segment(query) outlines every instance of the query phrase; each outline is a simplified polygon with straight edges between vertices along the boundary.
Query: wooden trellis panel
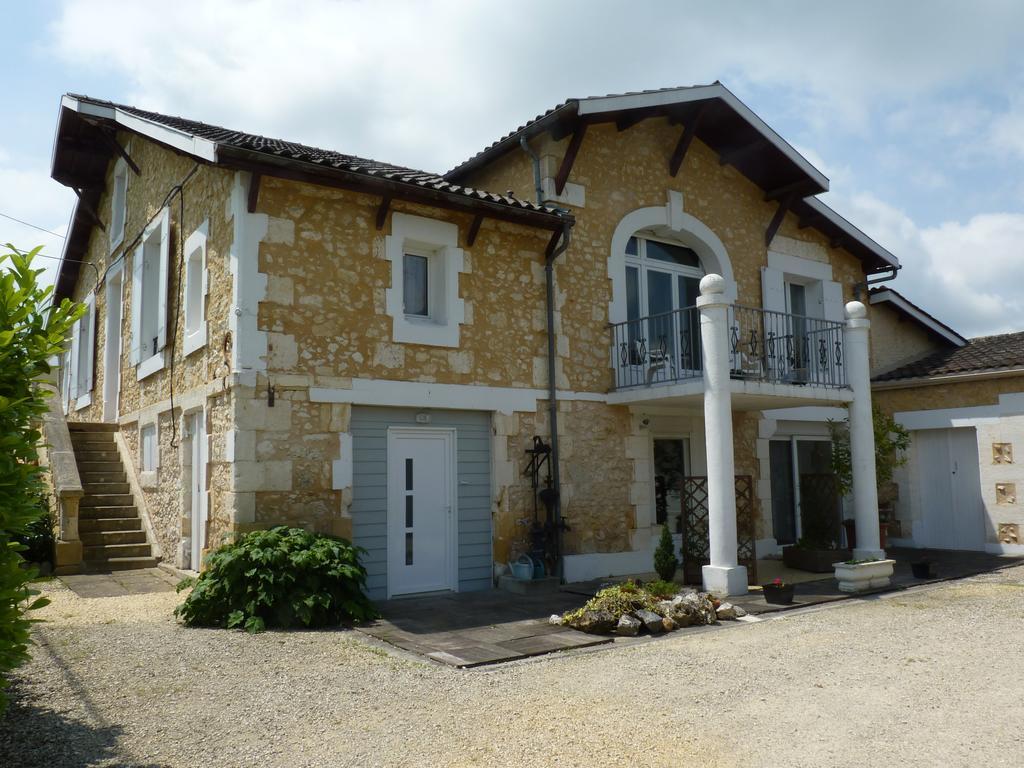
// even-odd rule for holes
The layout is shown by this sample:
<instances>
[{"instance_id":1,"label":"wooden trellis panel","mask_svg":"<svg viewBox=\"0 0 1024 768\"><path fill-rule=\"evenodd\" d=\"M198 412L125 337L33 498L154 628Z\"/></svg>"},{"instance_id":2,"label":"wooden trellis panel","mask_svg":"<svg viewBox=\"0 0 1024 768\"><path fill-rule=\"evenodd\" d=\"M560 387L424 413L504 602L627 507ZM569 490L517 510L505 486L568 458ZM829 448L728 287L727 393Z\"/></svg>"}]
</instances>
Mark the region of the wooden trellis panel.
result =
<instances>
[{"instance_id":1,"label":"wooden trellis panel","mask_svg":"<svg viewBox=\"0 0 1024 768\"><path fill-rule=\"evenodd\" d=\"M702 567L710 563L709 552L708 523L707 476L691 476L682 479L682 547L684 578L687 583L698 584L702 582ZM757 565L755 545L756 537L756 522L754 510L753 483L751 476L735 476L735 484L738 544L738 563L747 568L748 584L757 584Z\"/></svg>"}]
</instances>

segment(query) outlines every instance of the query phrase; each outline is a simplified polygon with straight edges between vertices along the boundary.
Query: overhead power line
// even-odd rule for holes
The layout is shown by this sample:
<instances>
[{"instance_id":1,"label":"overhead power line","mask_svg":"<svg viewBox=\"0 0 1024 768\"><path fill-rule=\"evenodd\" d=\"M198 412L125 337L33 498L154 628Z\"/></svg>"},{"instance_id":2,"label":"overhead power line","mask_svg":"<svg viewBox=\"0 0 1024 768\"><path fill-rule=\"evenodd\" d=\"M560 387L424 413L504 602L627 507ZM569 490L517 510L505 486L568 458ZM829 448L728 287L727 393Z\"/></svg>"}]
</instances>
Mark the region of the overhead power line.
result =
<instances>
[{"instance_id":1,"label":"overhead power line","mask_svg":"<svg viewBox=\"0 0 1024 768\"><path fill-rule=\"evenodd\" d=\"M65 235L60 234L48 229L31 223L7 214L0 212L0 217L8 219L23 225L54 236L65 240Z\"/></svg>"}]
</instances>

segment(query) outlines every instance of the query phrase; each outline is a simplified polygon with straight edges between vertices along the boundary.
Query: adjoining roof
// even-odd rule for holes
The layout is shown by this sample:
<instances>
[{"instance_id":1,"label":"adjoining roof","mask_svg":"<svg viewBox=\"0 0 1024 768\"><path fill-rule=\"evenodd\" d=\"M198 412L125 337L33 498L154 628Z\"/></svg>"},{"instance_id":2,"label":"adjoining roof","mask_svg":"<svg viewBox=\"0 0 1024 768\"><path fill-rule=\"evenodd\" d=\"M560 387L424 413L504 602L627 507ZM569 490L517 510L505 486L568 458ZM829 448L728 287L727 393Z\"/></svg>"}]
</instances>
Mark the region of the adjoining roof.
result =
<instances>
[{"instance_id":1,"label":"adjoining roof","mask_svg":"<svg viewBox=\"0 0 1024 768\"><path fill-rule=\"evenodd\" d=\"M968 345L969 341L953 329L908 300L904 295L889 287L871 288L869 300L871 304L886 304L891 306L906 317L910 318L945 341L957 347L962 347Z\"/></svg>"},{"instance_id":2,"label":"adjoining roof","mask_svg":"<svg viewBox=\"0 0 1024 768\"><path fill-rule=\"evenodd\" d=\"M880 383L911 379L924 379L974 373L994 373L1019 371L1024 376L1024 331L1005 334L972 338L965 345L936 352L919 360L875 377L873 381Z\"/></svg>"},{"instance_id":3,"label":"adjoining roof","mask_svg":"<svg viewBox=\"0 0 1024 768\"><path fill-rule=\"evenodd\" d=\"M822 202L810 196L829 190L829 183L825 176L722 84L717 82L710 84L570 99L531 120L445 174L445 178L456 182L508 152L518 149L520 137L532 138L549 131L557 138L567 135L580 123L615 122L621 129L647 117L666 117L685 126L695 125L694 135L766 192L766 197L778 200L791 193L794 197L789 208L800 218L800 227L809 226L820 231L834 243L840 244L863 262L868 273L899 269L899 261L895 256Z\"/></svg>"}]
</instances>

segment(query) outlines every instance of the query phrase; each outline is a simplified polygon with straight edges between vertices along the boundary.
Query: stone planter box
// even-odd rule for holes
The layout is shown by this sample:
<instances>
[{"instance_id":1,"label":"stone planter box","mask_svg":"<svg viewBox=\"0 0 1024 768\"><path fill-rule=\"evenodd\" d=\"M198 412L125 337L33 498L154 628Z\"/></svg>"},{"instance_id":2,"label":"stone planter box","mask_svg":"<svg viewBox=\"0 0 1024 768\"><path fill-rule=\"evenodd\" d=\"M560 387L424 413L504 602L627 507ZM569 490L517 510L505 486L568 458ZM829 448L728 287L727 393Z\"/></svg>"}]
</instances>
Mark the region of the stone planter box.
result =
<instances>
[{"instance_id":1,"label":"stone planter box","mask_svg":"<svg viewBox=\"0 0 1024 768\"><path fill-rule=\"evenodd\" d=\"M893 572L895 560L879 560L856 564L841 562L834 563L835 577L839 583L838 587L840 591L850 593L861 592L888 586Z\"/></svg>"},{"instance_id":2,"label":"stone planter box","mask_svg":"<svg viewBox=\"0 0 1024 768\"><path fill-rule=\"evenodd\" d=\"M834 564L837 559L849 559L853 556L851 550L822 549L818 551L792 545L783 548L783 562L789 568L816 573L828 573L833 571Z\"/></svg>"}]
</instances>

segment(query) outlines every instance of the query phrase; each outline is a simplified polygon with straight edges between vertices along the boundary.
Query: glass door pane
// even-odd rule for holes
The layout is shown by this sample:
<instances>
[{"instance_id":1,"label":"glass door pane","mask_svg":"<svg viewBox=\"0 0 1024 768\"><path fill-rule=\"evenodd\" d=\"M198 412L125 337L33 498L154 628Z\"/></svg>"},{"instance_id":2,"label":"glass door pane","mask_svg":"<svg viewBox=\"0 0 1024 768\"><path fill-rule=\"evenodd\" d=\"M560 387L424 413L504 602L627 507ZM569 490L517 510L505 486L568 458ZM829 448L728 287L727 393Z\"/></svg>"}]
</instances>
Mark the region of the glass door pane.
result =
<instances>
[{"instance_id":1,"label":"glass door pane","mask_svg":"<svg viewBox=\"0 0 1024 768\"><path fill-rule=\"evenodd\" d=\"M689 311L680 314L680 319L678 324L680 337L680 356L682 369L693 371L702 370L702 360L699 313L695 308L697 296L699 296L699 279L685 276L678 276L678 288L679 304L681 309L694 308Z\"/></svg>"},{"instance_id":2,"label":"glass door pane","mask_svg":"<svg viewBox=\"0 0 1024 768\"><path fill-rule=\"evenodd\" d=\"M670 273L647 269L646 275L647 279L649 337L648 344L652 364L659 363L667 365L674 359L675 353L674 333L675 317L672 313L674 308L673 297L673 279Z\"/></svg>"},{"instance_id":3,"label":"glass door pane","mask_svg":"<svg viewBox=\"0 0 1024 768\"><path fill-rule=\"evenodd\" d=\"M783 545L792 544L796 542L795 497L793 483L792 450L789 440L773 440L769 442L770 450L770 476L773 526L774 536L778 544Z\"/></svg>"},{"instance_id":4,"label":"glass door pane","mask_svg":"<svg viewBox=\"0 0 1024 768\"><path fill-rule=\"evenodd\" d=\"M686 474L686 439L667 439L655 438L653 442L656 524L670 524L670 529L677 532L681 531L682 497L682 481Z\"/></svg>"},{"instance_id":5,"label":"glass door pane","mask_svg":"<svg viewBox=\"0 0 1024 768\"><path fill-rule=\"evenodd\" d=\"M834 474L831 465L831 443L827 441L798 440L796 446L800 488L800 509L802 536L814 544L828 546L841 540L840 533L841 518L839 497Z\"/></svg>"}]
</instances>

